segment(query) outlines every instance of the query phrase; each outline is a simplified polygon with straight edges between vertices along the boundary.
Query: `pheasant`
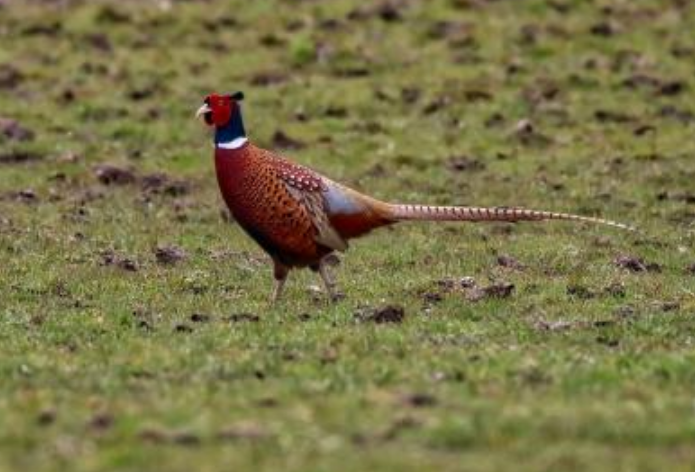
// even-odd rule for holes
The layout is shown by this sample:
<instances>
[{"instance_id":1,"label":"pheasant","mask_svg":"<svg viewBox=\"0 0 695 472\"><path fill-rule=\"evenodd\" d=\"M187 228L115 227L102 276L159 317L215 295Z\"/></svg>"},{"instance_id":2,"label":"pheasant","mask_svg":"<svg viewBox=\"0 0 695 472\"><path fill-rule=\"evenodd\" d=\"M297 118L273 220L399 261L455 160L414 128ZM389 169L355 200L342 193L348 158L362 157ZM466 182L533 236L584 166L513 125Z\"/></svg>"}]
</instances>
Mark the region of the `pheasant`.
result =
<instances>
[{"instance_id":1,"label":"pheasant","mask_svg":"<svg viewBox=\"0 0 695 472\"><path fill-rule=\"evenodd\" d=\"M243 123L240 104L244 96L241 91L230 95L209 94L195 116L202 116L206 124L214 128L216 174L222 196L236 221L269 255L273 261L275 283L271 298L271 304L280 298L290 269L307 267L320 275L331 301L339 297L334 280L328 270L329 256L336 251L346 251L350 239L362 236L377 228L403 221L497 221L506 222L556 220L566 220L601 224L624 229L633 229L626 225L598 218L546 211L506 207L431 206L427 205L386 203L358 192L270 151L257 147L248 140Z\"/></svg>"}]
</instances>

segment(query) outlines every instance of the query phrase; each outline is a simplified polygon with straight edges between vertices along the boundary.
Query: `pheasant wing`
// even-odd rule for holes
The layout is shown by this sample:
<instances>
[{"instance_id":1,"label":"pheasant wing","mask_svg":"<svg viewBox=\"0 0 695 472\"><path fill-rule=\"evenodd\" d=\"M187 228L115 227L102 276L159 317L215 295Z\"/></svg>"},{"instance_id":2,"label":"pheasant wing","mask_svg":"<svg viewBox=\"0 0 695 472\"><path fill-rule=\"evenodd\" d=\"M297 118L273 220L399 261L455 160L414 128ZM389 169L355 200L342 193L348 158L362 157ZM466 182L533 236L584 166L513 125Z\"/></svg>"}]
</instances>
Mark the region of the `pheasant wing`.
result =
<instances>
[{"instance_id":1,"label":"pheasant wing","mask_svg":"<svg viewBox=\"0 0 695 472\"><path fill-rule=\"evenodd\" d=\"M338 232L330 222L327 205L324 195L327 190L327 186L322 177L309 169L273 155L275 167L281 180L285 183L287 189L294 199L304 207L317 231L316 242L335 250L344 251L348 248L348 243Z\"/></svg>"}]
</instances>

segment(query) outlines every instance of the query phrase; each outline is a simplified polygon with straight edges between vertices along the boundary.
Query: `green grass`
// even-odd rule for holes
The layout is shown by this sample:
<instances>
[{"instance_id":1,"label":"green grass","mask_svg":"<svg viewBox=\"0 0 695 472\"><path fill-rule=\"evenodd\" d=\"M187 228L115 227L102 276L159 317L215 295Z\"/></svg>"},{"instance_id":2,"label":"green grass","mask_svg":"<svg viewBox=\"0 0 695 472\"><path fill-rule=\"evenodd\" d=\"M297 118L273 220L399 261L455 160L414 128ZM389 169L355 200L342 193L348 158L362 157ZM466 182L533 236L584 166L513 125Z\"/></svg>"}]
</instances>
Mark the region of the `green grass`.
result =
<instances>
[{"instance_id":1,"label":"green grass","mask_svg":"<svg viewBox=\"0 0 695 472\"><path fill-rule=\"evenodd\" d=\"M695 260L695 81L695 8L682 1L401 1L394 10L360 1L153 2L36 1L0 3L0 114L35 132L33 140L21 141L0 135L0 470L285 470L289 471L420 470L688 470L695 459L692 385L695 381L695 276L686 270ZM245 119L253 140L269 148L278 129L307 145L289 156L377 197L393 201L519 206L596 215L640 226L648 237L603 228L560 223L505 225L401 225L355 242L337 272L346 299L333 306L314 298L315 275L293 272L282 304L268 308L272 272L263 254L236 226L225 221L213 171L209 132L192 117L207 92L245 90ZM103 186L94 167L105 162L132 169L138 177L160 172L185 184L182 192L143 189L143 183ZM511 297L470 301L463 292L443 290L438 281L471 276L482 286L505 281L516 285ZM360 322L360 309L400 304L406 311L402 323ZM661 268L636 274L613 264L621 254L639 257ZM154 247L177 245L188 257L174 266L157 263ZM479 163L478 170L451 170L450 158L464 156ZM520 271L497 265L497 255L510 255L524 264ZM515 130L519 120L530 119L536 130L527 140ZM136 272L118 266L125 257L136 265Z\"/></svg>"}]
</instances>

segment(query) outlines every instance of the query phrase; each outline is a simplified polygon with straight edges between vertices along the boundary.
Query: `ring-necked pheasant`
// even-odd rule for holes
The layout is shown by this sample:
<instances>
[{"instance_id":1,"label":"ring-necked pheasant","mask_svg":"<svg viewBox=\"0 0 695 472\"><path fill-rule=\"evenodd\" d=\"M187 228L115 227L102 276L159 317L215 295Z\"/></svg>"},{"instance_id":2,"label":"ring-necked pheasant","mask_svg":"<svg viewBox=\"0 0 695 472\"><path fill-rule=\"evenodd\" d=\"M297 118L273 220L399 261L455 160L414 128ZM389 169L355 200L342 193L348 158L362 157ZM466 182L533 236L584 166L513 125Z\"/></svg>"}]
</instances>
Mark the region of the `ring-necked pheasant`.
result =
<instances>
[{"instance_id":1,"label":"ring-necked pheasant","mask_svg":"<svg viewBox=\"0 0 695 472\"><path fill-rule=\"evenodd\" d=\"M571 220L602 224L625 229L633 229L625 225L597 218L555 212L505 207L481 208L477 207L437 206L386 203L367 196L331 180L310 169L294 163L274 153L257 147L248 141L244 127L239 103L243 98L243 93L237 92L230 95L208 95L195 116L202 116L207 124L215 127L215 161L217 177L222 195L236 221L270 256L274 264L275 286L272 295L273 302L279 299L290 268L308 267L319 273L332 300L337 296L335 284L327 269L327 256L336 251L346 251L349 240L363 235L376 228L402 221L509 221Z\"/></svg>"}]
</instances>

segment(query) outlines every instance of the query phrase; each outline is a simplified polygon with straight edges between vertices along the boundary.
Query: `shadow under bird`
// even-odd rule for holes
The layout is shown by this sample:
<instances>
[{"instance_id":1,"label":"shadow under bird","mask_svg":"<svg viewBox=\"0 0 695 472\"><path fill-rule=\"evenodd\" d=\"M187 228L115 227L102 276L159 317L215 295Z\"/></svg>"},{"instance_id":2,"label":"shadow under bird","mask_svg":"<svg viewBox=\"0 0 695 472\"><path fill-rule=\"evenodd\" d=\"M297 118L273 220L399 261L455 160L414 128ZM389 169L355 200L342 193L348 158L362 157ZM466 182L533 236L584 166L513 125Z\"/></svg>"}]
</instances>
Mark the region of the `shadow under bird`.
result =
<instances>
[{"instance_id":1,"label":"shadow under bird","mask_svg":"<svg viewBox=\"0 0 695 472\"><path fill-rule=\"evenodd\" d=\"M629 226L603 219L556 212L507 207L434 206L415 204L398 204L383 202L358 192L270 151L257 147L248 140L243 123L240 105L244 93L238 92L230 95L208 95L195 116L202 116L206 124L214 127L215 159L216 173L221 193L235 220L271 256L274 266L275 284L271 299L274 303L281 295L290 269L307 267L320 274L329 296L333 301L339 296L333 279L328 270L328 257L335 251L346 251L349 240L363 235L377 228L403 221L452 221L475 222L485 221L508 222L554 220L566 220L602 224L632 231Z\"/></svg>"}]
</instances>

